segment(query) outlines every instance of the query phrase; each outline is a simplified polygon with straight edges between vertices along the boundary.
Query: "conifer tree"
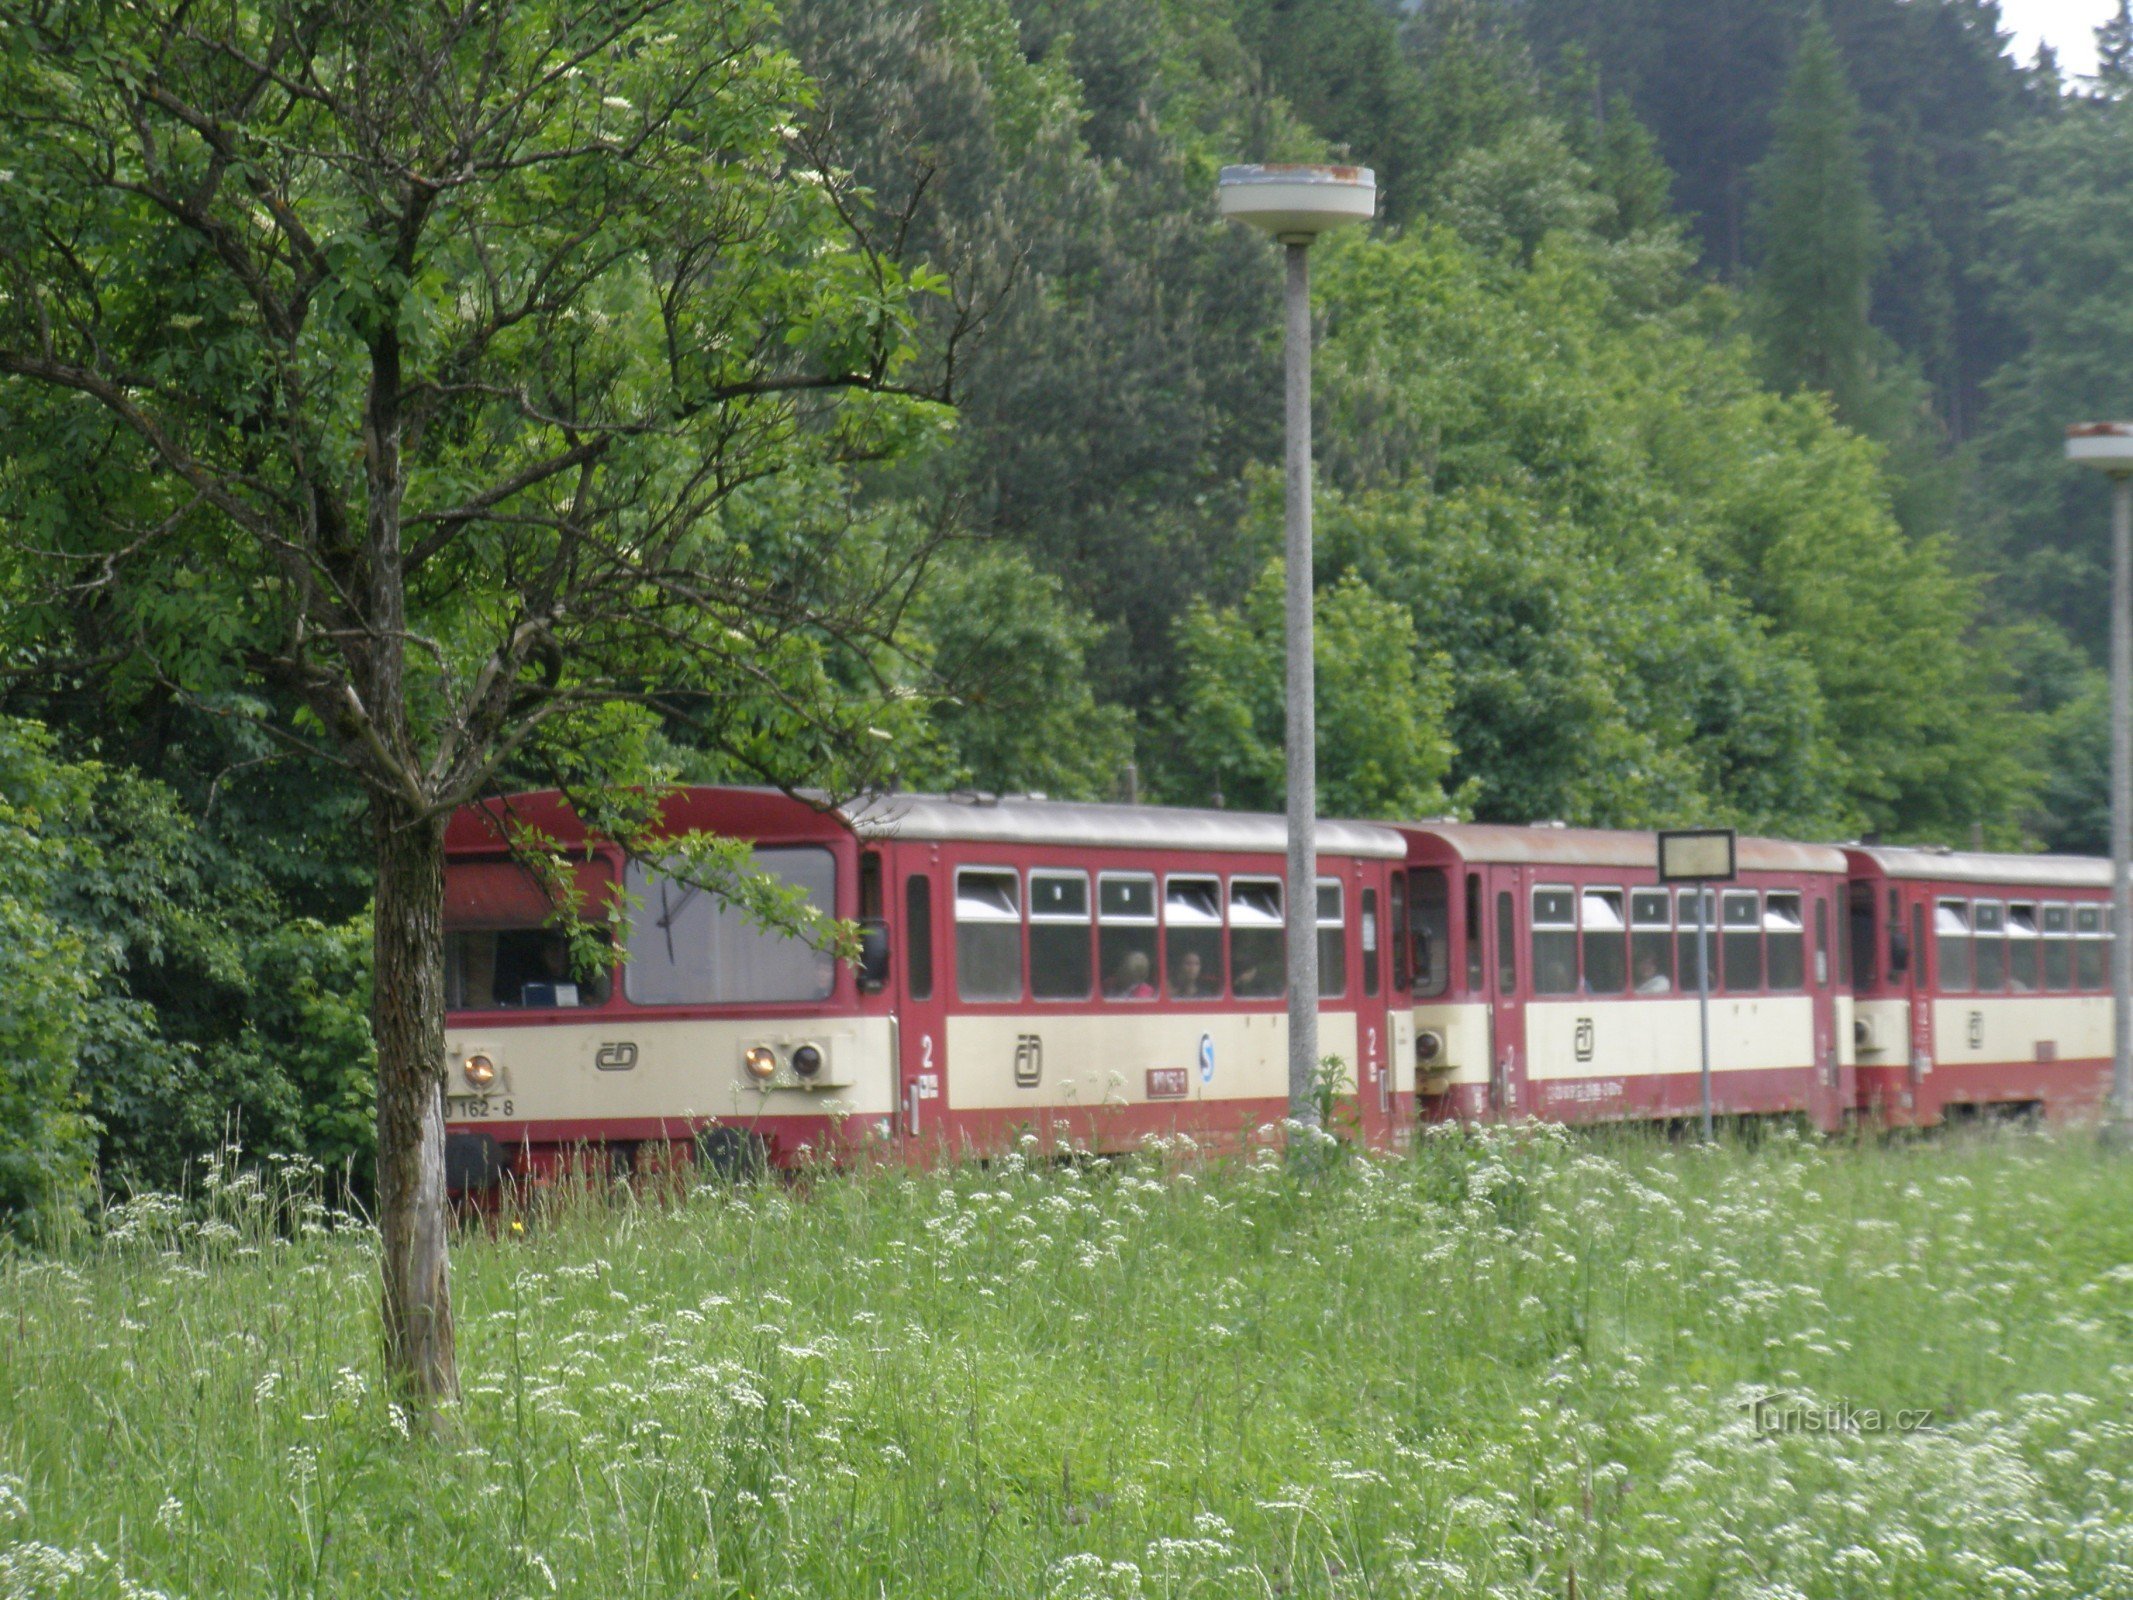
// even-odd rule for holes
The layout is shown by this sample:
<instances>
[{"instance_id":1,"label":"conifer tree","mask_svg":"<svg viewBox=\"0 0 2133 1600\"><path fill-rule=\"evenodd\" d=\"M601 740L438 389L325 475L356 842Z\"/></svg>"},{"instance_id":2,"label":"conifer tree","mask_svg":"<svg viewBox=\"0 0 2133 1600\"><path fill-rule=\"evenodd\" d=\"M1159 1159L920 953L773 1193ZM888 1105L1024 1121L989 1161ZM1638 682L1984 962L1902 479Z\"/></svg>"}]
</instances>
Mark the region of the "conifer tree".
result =
<instances>
[{"instance_id":1,"label":"conifer tree","mask_svg":"<svg viewBox=\"0 0 2133 1600\"><path fill-rule=\"evenodd\" d=\"M1754 224L1761 243L1761 263L1751 297L1769 379L1780 388L1808 388L1830 394L1841 414L1856 415L1865 403L1870 374L1869 286L1880 255L1881 218L1870 190L1866 161L1858 136L1860 112L1833 35L1818 7L1808 17L1783 95L1774 113L1772 145L1755 172Z\"/></svg>"},{"instance_id":2,"label":"conifer tree","mask_svg":"<svg viewBox=\"0 0 2133 1600\"><path fill-rule=\"evenodd\" d=\"M2124 99L2133 88L2133 0L2120 0L2115 14L2096 30L2098 65L2095 81L2098 96L2111 99Z\"/></svg>"}]
</instances>

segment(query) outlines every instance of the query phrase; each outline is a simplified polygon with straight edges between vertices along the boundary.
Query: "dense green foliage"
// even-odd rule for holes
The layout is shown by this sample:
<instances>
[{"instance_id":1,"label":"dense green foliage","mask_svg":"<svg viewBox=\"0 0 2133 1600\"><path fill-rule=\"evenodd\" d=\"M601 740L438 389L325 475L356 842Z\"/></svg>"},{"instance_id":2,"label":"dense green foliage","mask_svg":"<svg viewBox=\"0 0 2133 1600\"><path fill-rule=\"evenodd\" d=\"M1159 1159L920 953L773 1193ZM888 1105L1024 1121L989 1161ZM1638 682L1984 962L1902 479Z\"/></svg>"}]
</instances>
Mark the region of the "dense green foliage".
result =
<instances>
[{"instance_id":1,"label":"dense green foliage","mask_svg":"<svg viewBox=\"0 0 2133 1600\"><path fill-rule=\"evenodd\" d=\"M1300 1186L1271 1155L1252 1167L1150 1157L1113 1168L1010 1158L986 1171L856 1173L785 1187L567 1205L464 1235L457 1253L469 1397L450 1445L409 1451L375 1381L367 1242L298 1212L295 1238L274 1231L279 1191L223 1171L204 1222L148 1201L120 1210L102 1242L62 1261L0 1264L0 1300L15 1336L0 1376L0 1582L25 1595L509 1594L995 1597L1779 1595L1811 1600L2089 1600L2133 1588L2133 1420L2123 1376L2133 1365L2133 1215L2126 1167L2040 1137L1953 1147L1678 1148L1533 1131L1432 1139L1405 1161L1357 1163Z\"/></svg>"},{"instance_id":2,"label":"dense green foliage","mask_svg":"<svg viewBox=\"0 0 2133 1600\"><path fill-rule=\"evenodd\" d=\"M84 351L126 358L244 505L368 504L358 373L389 321L411 377L406 516L466 536L412 563L409 747L452 748L484 670L522 686L486 784L658 777L906 784L1267 806L1280 795L1278 262L1265 241L1214 218L1220 162L1349 154L1380 169L1384 224L1317 250L1322 786L1328 810L1643 825L1724 820L1777 833L2101 845L2101 490L2059 466L2057 430L2074 415L2126 410L2133 117L2122 74L2077 92L2004 56L1989 0L1524 0L1220 0L793 1L704 9L690 38L734 76L709 123L666 123L645 109L680 88L673 42L552 88L553 135L635 119L647 142L569 148L597 183L502 167L439 211L415 272L394 264L358 181L311 170L265 110L238 119L270 180L307 189L321 257L232 204L224 240L250 240L271 288L317 277L300 335L277 342L245 277L158 225L152 196L89 182L84 124L8 163L0 188L16 332L40 305ZM94 1117L107 1176L171 1184L234 1123L255 1147L363 1159L370 803L291 751L362 763L316 682L253 670L291 636L274 561L134 435L21 380L0 381L0 711L49 727L54 769L95 771L95 840L152 864L65 924L115 952L79 990L124 1004L104 1031L66 1025L68 977L20 1004L48 1115ZM671 534L712 603L662 612L682 650L549 602L562 538L613 554ZM41 54L18 29L3 44L15 117L125 93L123 60ZM893 395L843 409L749 393L701 410L721 386L864 366L890 388L917 387L917 350L936 358L954 410ZM572 288L514 321L495 294L450 291L508 238L520 275L546 250ZM656 308L676 229L723 227L720 286L673 316ZM710 137L728 141L724 214L678 177ZM602 474L509 488L602 437ZM314 382L260 383L265 350ZM36 228L64 217L74 265Z\"/></svg>"}]
</instances>

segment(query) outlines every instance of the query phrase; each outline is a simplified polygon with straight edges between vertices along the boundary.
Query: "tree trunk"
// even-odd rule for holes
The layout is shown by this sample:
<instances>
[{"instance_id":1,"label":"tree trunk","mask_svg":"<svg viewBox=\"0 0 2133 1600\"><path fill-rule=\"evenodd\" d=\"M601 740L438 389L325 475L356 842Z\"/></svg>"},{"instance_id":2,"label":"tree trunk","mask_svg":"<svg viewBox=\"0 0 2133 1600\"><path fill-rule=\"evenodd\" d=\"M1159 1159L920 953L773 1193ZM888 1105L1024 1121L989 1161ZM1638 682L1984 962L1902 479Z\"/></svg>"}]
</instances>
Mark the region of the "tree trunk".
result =
<instances>
[{"instance_id":1,"label":"tree trunk","mask_svg":"<svg viewBox=\"0 0 2133 1600\"><path fill-rule=\"evenodd\" d=\"M382 1249L384 1344L388 1377L407 1402L422 1410L458 1398L455 1340L449 1289L444 1160L443 821L416 819L390 802L375 800L372 809L376 857L373 1023L377 1050L377 1200Z\"/></svg>"}]
</instances>

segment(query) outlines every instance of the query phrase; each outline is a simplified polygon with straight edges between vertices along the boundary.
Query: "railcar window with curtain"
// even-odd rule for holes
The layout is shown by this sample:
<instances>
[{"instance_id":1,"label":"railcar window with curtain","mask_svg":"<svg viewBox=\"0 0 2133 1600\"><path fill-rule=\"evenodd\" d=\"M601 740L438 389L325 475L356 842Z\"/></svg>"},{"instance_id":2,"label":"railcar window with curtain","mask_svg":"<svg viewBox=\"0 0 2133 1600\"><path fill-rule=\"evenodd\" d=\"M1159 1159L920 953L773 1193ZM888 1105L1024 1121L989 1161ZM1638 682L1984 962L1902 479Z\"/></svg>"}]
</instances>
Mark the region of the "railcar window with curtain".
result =
<instances>
[{"instance_id":1,"label":"railcar window with curtain","mask_svg":"<svg viewBox=\"0 0 2133 1600\"><path fill-rule=\"evenodd\" d=\"M1081 872L1040 869L1030 871L1028 887L1031 990L1039 1000L1077 1000L1090 998L1092 990L1089 878Z\"/></svg>"},{"instance_id":2,"label":"railcar window with curtain","mask_svg":"<svg viewBox=\"0 0 2133 1600\"><path fill-rule=\"evenodd\" d=\"M1971 988L1972 976L1970 922L1970 909L1966 901L1943 898L1937 902L1935 910L1936 957L1940 988L1947 991L1966 991Z\"/></svg>"},{"instance_id":3,"label":"railcar window with curtain","mask_svg":"<svg viewBox=\"0 0 2133 1600\"><path fill-rule=\"evenodd\" d=\"M1750 890L1723 891L1721 903L1722 947L1722 968L1725 988L1730 992L1754 992L1763 986L1763 946L1758 892Z\"/></svg>"},{"instance_id":4,"label":"railcar window with curtain","mask_svg":"<svg viewBox=\"0 0 2133 1600\"><path fill-rule=\"evenodd\" d=\"M1235 998L1276 998L1286 993L1286 941L1281 881L1275 879L1235 878L1230 880L1229 907L1231 990Z\"/></svg>"},{"instance_id":5,"label":"railcar window with curtain","mask_svg":"<svg viewBox=\"0 0 2133 1600\"><path fill-rule=\"evenodd\" d=\"M638 906L631 918L624 988L632 1002L662 1004L816 1001L829 997L836 979L835 959L794 934L763 929L717 896L632 862L625 881ZM815 847L757 849L751 859L754 870L805 893L809 903L826 914L835 911L835 864L830 851Z\"/></svg>"},{"instance_id":6,"label":"railcar window with curtain","mask_svg":"<svg viewBox=\"0 0 2133 1600\"><path fill-rule=\"evenodd\" d=\"M1316 920L1320 991L1324 998L1340 998L1346 993L1346 953L1343 888L1339 882L1320 880L1316 886Z\"/></svg>"},{"instance_id":7,"label":"railcar window with curtain","mask_svg":"<svg viewBox=\"0 0 2133 1600\"><path fill-rule=\"evenodd\" d=\"M1219 880L1214 878L1173 876L1166 880L1163 912L1167 993L1175 1000L1219 998L1223 992L1222 918Z\"/></svg>"},{"instance_id":8,"label":"railcar window with curtain","mask_svg":"<svg viewBox=\"0 0 2133 1600\"><path fill-rule=\"evenodd\" d=\"M1544 886L1532 890L1531 953L1535 994L1566 994L1578 992L1576 937L1575 895L1571 887Z\"/></svg>"},{"instance_id":9,"label":"railcar window with curtain","mask_svg":"<svg viewBox=\"0 0 2133 1600\"><path fill-rule=\"evenodd\" d=\"M1098 879L1098 957L1105 999L1117 1001L1139 1001L1155 999L1160 976L1157 967L1158 919L1156 909L1156 883L1152 874L1103 873Z\"/></svg>"},{"instance_id":10,"label":"railcar window with curtain","mask_svg":"<svg viewBox=\"0 0 2133 1600\"><path fill-rule=\"evenodd\" d=\"M1014 1001L1022 998L1022 928L1018 876L1012 869L964 868L956 873L955 911L958 993L964 1001Z\"/></svg>"},{"instance_id":11,"label":"railcar window with curtain","mask_svg":"<svg viewBox=\"0 0 2133 1600\"><path fill-rule=\"evenodd\" d=\"M2075 906L2075 945L2077 986L2083 989L2095 990L2106 987L2108 962L2104 933L2103 907L2093 904Z\"/></svg>"},{"instance_id":12,"label":"railcar window with curtain","mask_svg":"<svg viewBox=\"0 0 2133 1600\"><path fill-rule=\"evenodd\" d=\"M1449 934L1451 909L1447 876L1441 869L1427 868L1413 872L1412 912L1415 930L1415 994L1431 998L1445 993L1449 978Z\"/></svg>"},{"instance_id":13,"label":"railcar window with curtain","mask_svg":"<svg viewBox=\"0 0 2133 1600\"><path fill-rule=\"evenodd\" d=\"M1484 898L1481 874L1468 872L1465 879L1465 911L1464 924L1466 985L1469 993L1477 995L1482 991L1484 979L1483 908Z\"/></svg>"},{"instance_id":14,"label":"railcar window with curtain","mask_svg":"<svg viewBox=\"0 0 2133 1600\"><path fill-rule=\"evenodd\" d=\"M1632 987L1637 994L1661 994L1672 992L1674 963L1671 896L1664 888L1631 891L1631 924Z\"/></svg>"},{"instance_id":15,"label":"railcar window with curtain","mask_svg":"<svg viewBox=\"0 0 2133 1600\"><path fill-rule=\"evenodd\" d=\"M2040 988L2040 943L2036 907L2030 904L2014 903L2008 907L2007 934L2009 986L2016 993L2032 993Z\"/></svg>"},{"instance_id":16,"label":"railcar window with curtain","mask_svg":"<svg viewBox=\"0 0 2133 1600\"><path fill-rule=\"evenodd\" d=\"M1980 992L2000 992L2006 988L2005 907L2001 902L1978 900L1973 907L1973 986Z\"/></svg>"},{"instance_id":17,"label":"railcar window with curtain","mask_svg":"<svg viewBox=\"0 0 2133 1600\"><path fill-rule=\"evenodd\" d=\"M447 1006L454 1009L570 1008L603 1004L609 995L612 959L590 970L573 963L570 941L555 919L558 909L531 870L511 859L451 862L446 872L444 919ZM572 870L581 913L591 919L605 915L613 878L605 861L576 862Z\"/></svg>"},{"instance_id":18,"label":"railcar window with curtain","mask_svg":"<svg viewBox=\"0 0 2133 1600\"><path fill-rule=\"evenodd\" d=\"M1804 924L1800 893L1791 891L1771 891L1765 895L1763 923L1766 947L1767 985L1772 991L1798 991L1804 987Z\"/></svg>"},{"instance_id":19,"label":"railcar window with curtain","mask_svg":"<svg viewBox=\"0 0 2133 1600\"><path fill-rule=\"evenodd\" d=\"M1580 895L1580 924L1585 990L1595 994L1618 994L1627 987L1626 936L1623 890L1610 888L1585 888Z\"/></svg>"},{"instance_id":20,"label":"railcar window with curtain","mask_svg":"<svg viewBox=\"0 0 2133 1600\"><path fill-rule=\"evenodd\" d=\"M2045 985L2048 990L2065 991L2071 987L2073 966L2070 907L2062 903L2041 906L2042 932L2042 951Z\"/></svg>"},{"instance_id":21,"label":"railcar window with curtain","mask_svg":"<svg viewBox=\"0 0 2133 1600\"><path fill-rule=\"evenodd\" d=\"M1814 901L1816 932L1815 987L1821 988L1829 986L1831 967L1829 940L1830 928L1827 900L1819 897Z\"/></svg>"}]
</instances>

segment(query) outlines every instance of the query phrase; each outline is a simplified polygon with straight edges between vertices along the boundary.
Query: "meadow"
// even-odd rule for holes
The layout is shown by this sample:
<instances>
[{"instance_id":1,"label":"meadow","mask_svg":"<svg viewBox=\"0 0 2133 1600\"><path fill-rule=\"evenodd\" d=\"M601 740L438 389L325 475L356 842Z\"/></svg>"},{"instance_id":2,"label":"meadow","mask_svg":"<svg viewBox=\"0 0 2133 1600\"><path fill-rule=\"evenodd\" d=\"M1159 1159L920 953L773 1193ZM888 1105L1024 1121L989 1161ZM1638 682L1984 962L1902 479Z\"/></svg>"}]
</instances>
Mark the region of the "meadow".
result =
<instances>
[{"instance_id":1,"label":"meadow","mask_svg":"<svg viewBox=\"0 0 2133 1600\"><path fill-rule=\"evenodd\" d=\"M1219 1163L1173 1146L1112 1166L1026 1150L983 1169L834 1175L673 1195L587 1196L463 1234L454 1257L466 1404L441 1439L411 1431L376 1383L375 1265L365 1230L310 1200L308 1174L214 1168L193 1200L136 1199L59 1255L0 1264L0 1595L899 1596L2133 1596L2133 1169L2073 1133L1888 1145L1773 1138L1715 1149L1529 1129L1430 1136L1411 1154L1299 1178L1271 1154Z\"/></svg>"}]
</instances>

